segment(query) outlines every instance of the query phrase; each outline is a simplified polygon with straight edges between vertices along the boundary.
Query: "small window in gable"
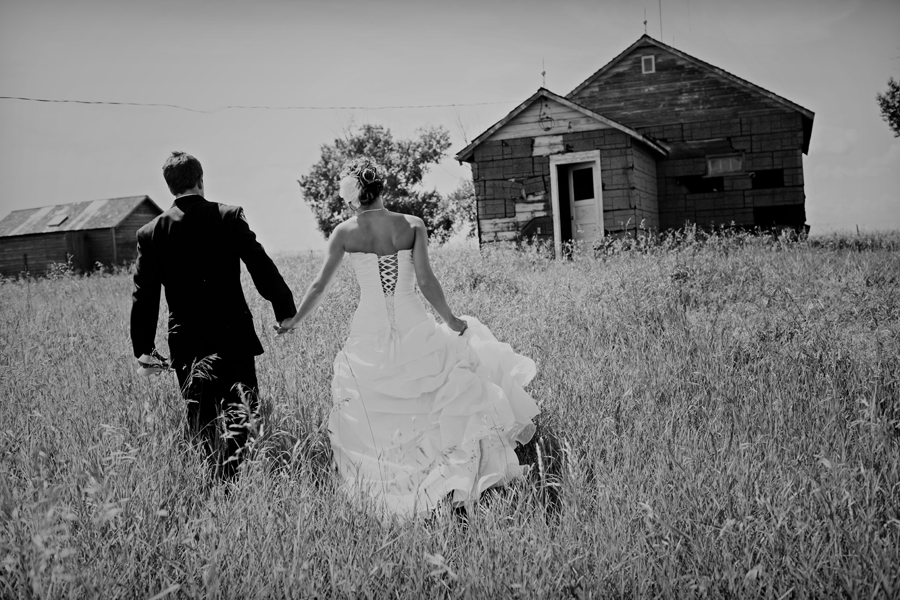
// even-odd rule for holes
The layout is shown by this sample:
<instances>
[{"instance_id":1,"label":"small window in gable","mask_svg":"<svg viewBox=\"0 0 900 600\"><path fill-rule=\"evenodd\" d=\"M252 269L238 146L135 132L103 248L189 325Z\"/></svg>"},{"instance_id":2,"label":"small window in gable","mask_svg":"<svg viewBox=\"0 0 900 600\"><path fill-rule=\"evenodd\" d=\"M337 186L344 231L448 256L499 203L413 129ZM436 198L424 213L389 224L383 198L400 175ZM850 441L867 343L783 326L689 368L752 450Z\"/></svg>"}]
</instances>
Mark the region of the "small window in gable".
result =
<instances>
[{"instance_id":1,"label":"small window in gable","mask_svg":"<svg viewBox=\"0 0 900 600\"><path fill-rule=\"evenodd\" d=\"M67 214L61 214L54 217L48 224L48 226L53 227L57 227L67 220L68 216Z\"/></svg>"},{"instance_id":2,"label":"small window in gable","mask_svg":"<svg viewBox=\"0 0 900 600\"><path fill-rule=\"evenodd\" d=\"M707 176L713 177L722 175L743 173L743 155L736 155L707 157Z\"/></svg>"},{"instance_id":3,"label":"small window in gable","mask_svg":"<svg viewBox=\"0 0 900 600\"><path fill-rule=\"evenodd\" d=\"M641 56L642 74L655 73L655 56L651 55L649 56Z\"/></svg>"}]
</instances>

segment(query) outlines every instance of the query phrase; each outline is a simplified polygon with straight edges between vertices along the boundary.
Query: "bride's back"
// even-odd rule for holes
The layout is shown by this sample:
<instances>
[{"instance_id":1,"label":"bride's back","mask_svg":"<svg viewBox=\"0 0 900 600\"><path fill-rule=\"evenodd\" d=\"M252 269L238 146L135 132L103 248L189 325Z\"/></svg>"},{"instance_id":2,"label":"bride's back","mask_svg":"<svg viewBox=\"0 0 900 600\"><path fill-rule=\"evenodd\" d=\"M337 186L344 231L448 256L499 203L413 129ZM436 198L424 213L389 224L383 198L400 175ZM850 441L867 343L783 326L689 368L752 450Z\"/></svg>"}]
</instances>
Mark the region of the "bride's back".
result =
<instances>
[{"instance_id":1,"label":"bride's back","mask_svg":"<svg viewBox=\"0 0 900 600\"><path fill-rule=\"evenodd\" d=\"M345 222L344 250L348 252L373 253L380 256L394 254L402 250L412 249L415 241L414 217L381 209L377 209L370 212L363 212Z\"/></svg>"}]
</instances>

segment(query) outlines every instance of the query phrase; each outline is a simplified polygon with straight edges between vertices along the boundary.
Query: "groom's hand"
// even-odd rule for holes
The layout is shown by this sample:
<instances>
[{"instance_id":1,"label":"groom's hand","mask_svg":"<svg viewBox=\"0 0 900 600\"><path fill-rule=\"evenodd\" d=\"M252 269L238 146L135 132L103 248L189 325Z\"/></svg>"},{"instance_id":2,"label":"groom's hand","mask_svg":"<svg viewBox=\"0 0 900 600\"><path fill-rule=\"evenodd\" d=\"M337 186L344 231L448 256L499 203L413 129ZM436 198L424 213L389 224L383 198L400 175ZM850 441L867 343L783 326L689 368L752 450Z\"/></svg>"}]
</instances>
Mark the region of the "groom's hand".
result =
<instances>
[{"instance_id":1,"label":"groom's hand","mask_svg":"<svg viewBox=\"0 0 900 600\"><path fill-rule=\"evenodd\" d=\"M276 332L277 336L281 336L291 332L294 329L291 325L291 319L289 318L272 327Z\"/></svg>"},{"instance_id":2,"label":"groom's hand","mask_svg":"<svg viewBox=\"0 0 900 600\"><path fill-rule=\"evenodd\" d=\"M153 375L157 375L164 371L169 370L170 366L168 360L160 354L155 349L149 354L143 354L137 359L138 363L138 374L149 377Z\"/></svg>"}]
</instances>

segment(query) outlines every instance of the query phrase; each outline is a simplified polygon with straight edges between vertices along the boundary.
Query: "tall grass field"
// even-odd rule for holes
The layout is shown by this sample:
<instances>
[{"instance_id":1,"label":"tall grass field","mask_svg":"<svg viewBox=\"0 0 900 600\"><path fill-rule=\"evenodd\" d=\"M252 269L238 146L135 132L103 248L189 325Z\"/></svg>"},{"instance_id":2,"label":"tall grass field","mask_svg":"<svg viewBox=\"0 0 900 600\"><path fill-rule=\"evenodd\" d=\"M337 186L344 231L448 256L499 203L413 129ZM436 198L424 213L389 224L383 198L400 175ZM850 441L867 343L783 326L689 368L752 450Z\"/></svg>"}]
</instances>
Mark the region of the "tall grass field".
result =
<instances>
[{"instance_id":1,"label":"tall grass field","mask_svg":"<svg viewBox=\"0 0 900 600\"><path fill-rule=\"evenodd\" d=\"M432 262L456 314L476 316L513 349L536 360L539 373L529 388L541 407L536 440L520 453L533 467L528 479L481 500L465 524L446 510L412 521L381 520L337 484L326 433L333 359L345 338L359 292L346 263L323 306L292 335L275 338L271 309L245 277L245 288L266 353L257 359L263 412L250 456L234 484L214 484L184 437L185 407L172 374L149 379L137 376L128 334L131 282L129 271L77 276L62 268L45 278L0 279L0 598L481 598L900 597L900 235L886 234L793 240L726 234L673 236L661 244L624 239L556 261L543 249L446 247L433 249ZM319 256L308 254L275 260L298 299L319 268ZM158 339L165 354L163 310Z\"/></svg>"}]
</instances>

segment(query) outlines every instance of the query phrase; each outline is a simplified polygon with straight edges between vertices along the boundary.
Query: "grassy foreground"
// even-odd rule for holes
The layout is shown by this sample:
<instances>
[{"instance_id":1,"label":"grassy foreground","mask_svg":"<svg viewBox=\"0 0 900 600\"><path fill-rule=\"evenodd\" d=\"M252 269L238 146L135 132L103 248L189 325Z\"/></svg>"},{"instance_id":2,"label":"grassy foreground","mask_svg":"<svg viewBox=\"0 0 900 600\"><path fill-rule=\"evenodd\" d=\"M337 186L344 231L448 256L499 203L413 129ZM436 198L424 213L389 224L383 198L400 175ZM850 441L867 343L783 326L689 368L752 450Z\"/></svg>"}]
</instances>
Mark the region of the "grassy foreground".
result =
<instances>
[{"instance_id":1,"label":"grassy foreground","mask_svg":"<svg viewBox=\"0 0 900 600\"><path fill-rule=\"evenodd\" d=\"M735 235L676 240L662 246L611 242L597 256L554 262L539 251L440 249L433 252L434 267L457 314L474 314L517 351L535 358L539 372L530 389L541 405L542 460L532 479L482 502L468 529L445 514L413 522L380 522L335 487L323 425L330 408L331 363L342 342L358 295L347 264L324 306L293 336L274 339L271 312L248 283L245 288L267 351L257 362L266 418L255 454L234 486L209 486L202 467L182 441L183 406L173 379L136 377L127 331L131 285L128 273L3 282L0 291L0 597L78 598L285 597L769 597L900 597L900 236L885 235L792 242ZM279 265L298 297L319 267L317 256L280 257Z\"/></svg>"}]
</instances>

